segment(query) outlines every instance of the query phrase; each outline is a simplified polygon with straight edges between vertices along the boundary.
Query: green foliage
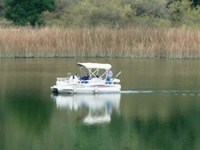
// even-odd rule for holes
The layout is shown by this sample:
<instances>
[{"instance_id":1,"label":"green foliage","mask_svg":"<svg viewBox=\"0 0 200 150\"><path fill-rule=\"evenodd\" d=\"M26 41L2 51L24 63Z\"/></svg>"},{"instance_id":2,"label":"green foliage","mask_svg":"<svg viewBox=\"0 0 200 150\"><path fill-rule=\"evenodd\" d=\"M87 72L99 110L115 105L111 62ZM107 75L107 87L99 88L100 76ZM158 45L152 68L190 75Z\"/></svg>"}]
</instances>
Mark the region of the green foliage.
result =
<instances>
[{"instance_id":1,"label":"green foliage","mask_svg":"<svg viewBox=\"0 0 200 150\"><path fill-rule=\"evenodd\" d=\"M188 0L175 0L169 4L168 3L168 7L170 11L170 19L172 26L193 27L198 27L200 22L199 23L200 19L199 15L200 9L199 11L199 6L193 7L194 5L194 1L192 0L188 1Z\"/></svg>"},{"instance_id":2,"label":"green foliage","mask_svg":"<svg viewBox=\"0 0 200 150\"><path fill-rule=\"evenodd\" d=\"M66 24L71 25L88 26L107 25L115 26L117 24L122 24L131 19L132 18L129 17L134 15L134 9L133 11L130 7L130 5L118 5L118 3L114 3L111 1L104 1L98 2L96 1L92 3L90 1L86 0L79 3L78 7L77 5L72 5L64 10L64 14L62 17L63 20L67 20Z\"/></svg>"},{"instance_id":3,"label":"green foliage","mask_svg":"<svg viewBox=\"0 0 200 150\"><path fill-rule=\"evenodd\" d=\"M52 11L54 8L54 0L5 0L5 17L9 20L14 21L12 22L16 25L25 25L28 23L29 23L33 26L34 26L38 19L39 15L40 14L44 11L47 10Z\"/></svg>"},{"instance_id":4,"label":"green foliage","mask_svg":"<svg viewBox=\"0 0 200 150\"><path fill-rule=\"evenodd\" d=\"M50 25L55 24L62 26L86 26L91 27L100 26L104 25L112 27L119 26L117 27L137 26L141 26L141 25L146 27L147 25L155 27L160 26L164 23L164 27L170 25L169 20L170 16L169 11L166 7L166 3L165 0L156 0L146 1L134 0L136 1L128 0L87 0L79 1L81 0L74 1L66 0L64 3L64 0L60 0L59 3L57 0L57 9L54 13L54 15L50 15L47 13L42 13L41 18L46 25ZM50 18L46 17L49 16ZM65 8L62 7L65 6Z\"/></svg>"},{"instance_id":5,"label":"green foliage","mask_svg":"<svg viewBox=\"0 0 200 150\"><path fill-rule=\"evenodd\" d=\"M200 0L189 0L192 1L192 6L196 7L196 6L200 5Z\"/></svg>"},{"instance_id":6,"label":"green foliage","mask_svg":"<svg viewBox=\"0 0 200 150\"><path fill-rule=\"evenodd\" d=\"M3 15L3 2L0 0L0 19Z\"/></svg>"},{"instance_id":7,"label":"green foliage","mask_svg":"<svg viewBox=\"0 0 200 150\"><path fill-rule=\"evenodd\" d=\"M185 16L181 18L182 25L180 26L188 27L199 28L200 20L200 15L199 17L200 11L200 6L196 6L196 8L192 8L184 9L183 7L184 12L183 10L183 16Z\"/></svg>"},{"instance_id":8,"label":"green foliage","mask_svg":"<svg viewBox=\"0 0 200 150\"><path fill-rule=\"evenodd\" d=\"M36 23L41 25L54 26L52 25L65 26L94 27L98 26L121 27L133 26L152 27L188 26L196 26L200 23L198 15L199 9L198 4L200 4L200 0L138 0L43 0L41 1L37 0L33 0L29 1L23 0L17 3L17 0L6 0L6 8L5 15L7 19L12 20L15 24L20 25L25 25L27 22L34 26ZM55 2L56 10L52 12L54 3Z\"/></svg>"}]
</instances>

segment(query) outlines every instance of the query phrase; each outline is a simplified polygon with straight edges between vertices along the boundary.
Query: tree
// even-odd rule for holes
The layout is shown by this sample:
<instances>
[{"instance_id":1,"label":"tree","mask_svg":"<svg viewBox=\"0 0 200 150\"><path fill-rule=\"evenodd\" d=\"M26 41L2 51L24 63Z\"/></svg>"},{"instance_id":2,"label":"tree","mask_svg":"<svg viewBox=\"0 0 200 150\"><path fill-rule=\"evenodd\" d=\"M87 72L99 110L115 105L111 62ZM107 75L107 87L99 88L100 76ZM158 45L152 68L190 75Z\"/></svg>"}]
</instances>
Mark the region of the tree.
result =
<instances>
[{"instance_id":1,"label":"tree","mask_svg":"<svg viewBox=\"0 0 200 150\"><path fill-rule=\"evenodd\" d=\"M197 7L195 6L200 5L200 0L190 0L193 2L192 5L192 6Z\"/></svg>"},{"instance_id":2,"label":"tree","mask_svg":"<svg viewBox=\"0 0 200 150\"><path fill-rule=\"evenodd\" d=\"M48 10L49 11L53 11L55 6L55 0L5 0L5 17L9 20L14 21L12 22L16 25L21 25L23 26L27 24L28 23L30 23L30 25L35 26L35 24L39 18L39 14L40 14L44 11Z\"/></svg>"}]
</instances>

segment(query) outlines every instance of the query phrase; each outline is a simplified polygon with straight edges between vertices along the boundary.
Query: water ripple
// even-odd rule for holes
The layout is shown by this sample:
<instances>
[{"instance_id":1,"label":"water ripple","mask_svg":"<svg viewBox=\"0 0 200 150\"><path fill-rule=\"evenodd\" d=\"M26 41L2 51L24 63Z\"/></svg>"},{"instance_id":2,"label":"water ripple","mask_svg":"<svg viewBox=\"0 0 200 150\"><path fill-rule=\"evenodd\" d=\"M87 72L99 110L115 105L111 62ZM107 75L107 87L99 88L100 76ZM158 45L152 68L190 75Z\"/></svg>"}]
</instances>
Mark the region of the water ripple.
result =
<instances>
[{"instance_id":1,"label":"water ripple","mask_svg":"<svg viewBox=\"0 0 200 150\"><path fill-rule=\"evenodd\" d=\"M120 92L122 93L120 94L158 94L169 95L173 94L171 95L177 95L188 96L186 95L192 96L196 96L194 95L200 96L200 91L196 90L125 90Z\"/></svg>"}]
</instances>

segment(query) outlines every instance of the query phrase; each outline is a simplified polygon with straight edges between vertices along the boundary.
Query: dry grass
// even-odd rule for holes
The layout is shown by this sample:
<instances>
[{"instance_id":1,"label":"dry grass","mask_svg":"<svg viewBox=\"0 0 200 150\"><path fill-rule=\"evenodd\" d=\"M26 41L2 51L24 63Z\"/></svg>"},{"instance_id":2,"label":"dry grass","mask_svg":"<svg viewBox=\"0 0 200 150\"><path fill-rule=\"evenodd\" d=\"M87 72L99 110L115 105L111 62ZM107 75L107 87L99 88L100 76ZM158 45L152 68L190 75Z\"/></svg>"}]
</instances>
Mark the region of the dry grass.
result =
<instances>
[{"instance_id":1,"label":"dry grass","mask_svg":"<svg viewBox=\"0 0 200 150\"><path fill-rule=\"evenodd\" d=\"M177 29L173 28L169 29L144 29L140 28L118 29L112 29L101 27L93 29L83 28L65 28L47 27L45 28L34 29L30 28L0 28L0 57L120 57L143 58L200 58L200 31L197 29Z\"/></svg>"}]
</instances>

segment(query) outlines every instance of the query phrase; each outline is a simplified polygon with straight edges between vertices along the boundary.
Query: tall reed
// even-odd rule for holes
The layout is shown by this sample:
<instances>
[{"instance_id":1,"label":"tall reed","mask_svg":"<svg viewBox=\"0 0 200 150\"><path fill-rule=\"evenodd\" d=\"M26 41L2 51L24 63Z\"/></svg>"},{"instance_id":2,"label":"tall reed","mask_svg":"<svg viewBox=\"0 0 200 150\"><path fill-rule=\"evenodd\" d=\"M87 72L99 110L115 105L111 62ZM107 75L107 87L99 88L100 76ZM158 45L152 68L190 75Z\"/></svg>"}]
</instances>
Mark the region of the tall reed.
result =
<instances>
[{"instance_id":1,"label":"tall reed","mask_svg":"<svg viewBox=\"0 0 200 150\"><path fill-rule=\"evenodd\" d=\"M176 28L166 29L149 29L138 28L116 29L110 29L105 27L91 28L69 28L47 27L34 29L30 28L0 28L0 57L119 57L142 58L200 58L200 30L196 29L180 29Z\"/></svg>"}]
</instances>

